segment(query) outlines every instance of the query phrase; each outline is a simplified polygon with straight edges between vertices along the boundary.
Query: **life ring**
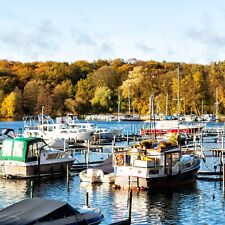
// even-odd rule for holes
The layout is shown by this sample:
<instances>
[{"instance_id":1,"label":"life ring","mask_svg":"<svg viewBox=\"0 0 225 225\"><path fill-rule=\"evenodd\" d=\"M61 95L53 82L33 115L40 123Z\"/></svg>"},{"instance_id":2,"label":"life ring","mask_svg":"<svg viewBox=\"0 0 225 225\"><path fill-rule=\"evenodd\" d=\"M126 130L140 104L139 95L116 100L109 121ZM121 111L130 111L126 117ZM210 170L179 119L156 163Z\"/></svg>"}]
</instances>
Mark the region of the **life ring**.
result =
<instances>
[{"instance_id":1,"label":"life ring","mask_svg":"<svg viewBox=\"0 0 225 225\"><path fill-rule=\"evenodd\" d=\"M115 160L117 165L122 165L123 163L123 159L122 155L119 154L115 156Z\"/></svg>"}]
</instances>

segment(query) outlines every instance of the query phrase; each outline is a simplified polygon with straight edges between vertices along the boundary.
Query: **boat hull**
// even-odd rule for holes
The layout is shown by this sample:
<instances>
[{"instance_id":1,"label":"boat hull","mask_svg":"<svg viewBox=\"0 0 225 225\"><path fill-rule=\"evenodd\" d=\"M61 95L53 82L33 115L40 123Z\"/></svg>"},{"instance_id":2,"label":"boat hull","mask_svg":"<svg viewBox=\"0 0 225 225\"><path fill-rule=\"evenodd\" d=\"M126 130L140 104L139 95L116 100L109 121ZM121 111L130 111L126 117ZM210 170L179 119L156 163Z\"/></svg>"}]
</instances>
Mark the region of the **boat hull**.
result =
<instances>
[{"instance_id":1,"label":"boat hull","mask_svg":"<svg viewBox=\"0 0 225 225\"><path fill-rule=\"evenodd\" d=\"M1 164L0 171L0 175L1 177L22 178L30 178L40 176L51 176L55 174L64 173L68 170L66 169L71 167L74 161L74 158L70 160L57 162L51 163L45 163L40 165L40 171L38 168L38 163L36 162L31 163L27 163L11 161L2 161Z\"/></svg>"},{"instance_id":2,"label":"boat hull","mask_svg":"<svg viewBox=\"0 0 225 225\"><path fill-rule=\"evenodd\" d=\"M169 175L161 177L149 177L151 178L125 176L122 175L116 176L115 182L115 186L124 189L133 188L154 190L157 189L166 189L178 187L186 184L196 182L197 172L200 168L198 167L194 169L186 172L175 174L177 175Z\"/></svg>"},{"instance_id":3,"label":"boat hull","mask_svg":"<svg viewBox=\"0 0 225 225\"><path fill-rule=\"evenodd\" d=\"M80 180L81 182L98 183L114 183L115 181L115 175L114 173L104 174L102 170L89 168L79 173Z\"/></svg>"}]
</instances>

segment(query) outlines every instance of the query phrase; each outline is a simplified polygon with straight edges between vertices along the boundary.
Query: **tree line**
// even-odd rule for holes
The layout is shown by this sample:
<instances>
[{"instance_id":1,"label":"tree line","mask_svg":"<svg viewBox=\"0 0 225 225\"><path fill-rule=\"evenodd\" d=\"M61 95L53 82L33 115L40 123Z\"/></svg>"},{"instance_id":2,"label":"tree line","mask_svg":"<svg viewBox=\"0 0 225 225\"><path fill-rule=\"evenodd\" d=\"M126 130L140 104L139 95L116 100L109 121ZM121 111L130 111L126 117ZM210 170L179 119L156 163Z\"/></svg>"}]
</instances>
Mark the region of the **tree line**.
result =
<instances>
[{"instance_id":1,"label":"tree line","mask_svg":"<svg viewBox=\"0 0 225 225\"><path fill-rule=\"evenodd\" d=\"M129 109L128 99L129 99L131 113L145 115L149 113L149 100L151 95L154 95L155 112L159 114L175 114L177 111L177 99L179 90L180 102L180 113L187 114L193 113L199 115L203 113L215 113L217 104L220 114L224 114L225 110L225 62L217 62L206 65L169 62L144 61L133 59L125 61L122 59L116 59L112 60L99 60L91 62L82 60L71 63L63 62L34 62L26 63L3 60L0 60L0 116L13 118L27 115L40 114L43 106L45 113L55 116L64 115L68 113L82 115L82 114L103 113L117 113L119 104L121 113L127 113ZM179 68L179 80L178 77L178 66Z\"/></svg>"}]
</instances>

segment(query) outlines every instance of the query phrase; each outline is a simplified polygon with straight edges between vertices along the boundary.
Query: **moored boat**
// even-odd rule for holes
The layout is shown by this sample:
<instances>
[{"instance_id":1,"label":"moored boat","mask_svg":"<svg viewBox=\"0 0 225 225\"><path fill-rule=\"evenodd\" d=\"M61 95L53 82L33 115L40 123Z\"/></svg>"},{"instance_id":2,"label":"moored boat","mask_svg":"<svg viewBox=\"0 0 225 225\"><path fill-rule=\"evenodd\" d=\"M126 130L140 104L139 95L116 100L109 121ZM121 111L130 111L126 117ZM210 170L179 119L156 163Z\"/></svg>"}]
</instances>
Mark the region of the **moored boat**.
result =
<instances>
[{"instance_id":1,"label":"moored boat","mask_svg":"<svg viewBox=\"0 0 225 225\"><path fill-rule=\"evenodd\" d=\"M68 167L71 167L75 159L72 155L67 152L51 148L40 138L28 138L20 137L18 138L10 139L6 139L3 141L2 148L0 151L0 176L13 177L19 177L24 178L48 175L51 175L55 173L61 173L66 172Z\"/></svg>"},{"instance_id":2,"label":"moored boat","mask_svg":"<svg viewBox=\"0 0 225 225\"><path fill-rule=\"evenodd\" d=\"M105 173L100 169L89 168L81 172L80 173L79 175L80 181L84 182L97 183L114 183L115 181L115 174L113 173Z\"/></svg>"},{"instance_id":3,"label":"moored boat","mask_svg":"<svg viewBox=\"0 0 225 225\"><path fill-rule=\"evenodd\" d=\"M177 120L173 120L167 121L167 120L165 121L158 121L155 123L153 122L150 127L147 127L141 130L141 135L149 135L153 134L158 135L162 135L170 133L173 133L178 134L176 133L183 134L194 134L200 132L204 127L204 125L203 124L195 123L185 123Z\"/></svg>"},{"instance_id":4,"label":"moored boat","mask_svg":"<svg viewBox=\"0 0 225 225\"><path fill-rule=\"evenodd\" d=\"M0 224L5 225L33 225L31 224L40 225L63 225L67 224L76 225L97 225L103 221L104 217L100 210L92 208L87 207L80 209L76 209L66 202L58 200L35 198L33 199L26 199L0 210Z\"/></svg>"},{"instance_id":5,"label":"moored boat","mask_svg":"<svg viewBox=\"0 0 225 225\"><path fill-rule=\"evenodd\" d=\"M176 187L181 184L195 181L197 172L200 167L200 160L202 156L202 149L196 148L186 148L166 146L165 143L157 145L157 147L153 147L147 148L139 146L126 151L116 152L114 153L113 162L114 160L115 185L122 188L126 188L133 187L138 188L155 189L162 188Z\"/></svg>"}]
</instances>

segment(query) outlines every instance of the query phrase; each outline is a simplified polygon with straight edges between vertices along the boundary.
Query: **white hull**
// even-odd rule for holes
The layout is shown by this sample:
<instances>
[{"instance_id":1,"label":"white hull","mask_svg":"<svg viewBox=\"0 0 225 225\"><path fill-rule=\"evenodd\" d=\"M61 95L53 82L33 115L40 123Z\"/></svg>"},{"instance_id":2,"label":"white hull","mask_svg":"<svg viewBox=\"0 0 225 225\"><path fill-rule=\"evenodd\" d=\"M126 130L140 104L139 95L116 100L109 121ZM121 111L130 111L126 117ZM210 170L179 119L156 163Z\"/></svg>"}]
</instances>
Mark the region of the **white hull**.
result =
<instances>
[{"instance_id":1,"label":"white hull","mask_svg":"<svg viewBox=\"0 0 225 225\"><path fill-rule=\"evenodd\" d=\"M96 169L87 169L83 171L79 174L80 179L82 182L99 183L114 183L115 181L115 177L114 173L106 174L104 174L102 170Z\"/></svg>"},{"instance_id":2,"label":"white hull","mask_svg":"<svg viewBox=\"0 0 225 225\"><path fill-rule=\"evenodd\" d=\"M36 177L40 174L41 176L50 175L57 173L65 173L67 170L67 165L70 169L74 161L74 157L70 159L58 159L53 161L45 162L40 164L40 173L38 170L38 163L37 161L28 163L13 161L1 161L0 168L0 176L9 177L27 178L32 177Z\"/></svg>"}]
</instances>

